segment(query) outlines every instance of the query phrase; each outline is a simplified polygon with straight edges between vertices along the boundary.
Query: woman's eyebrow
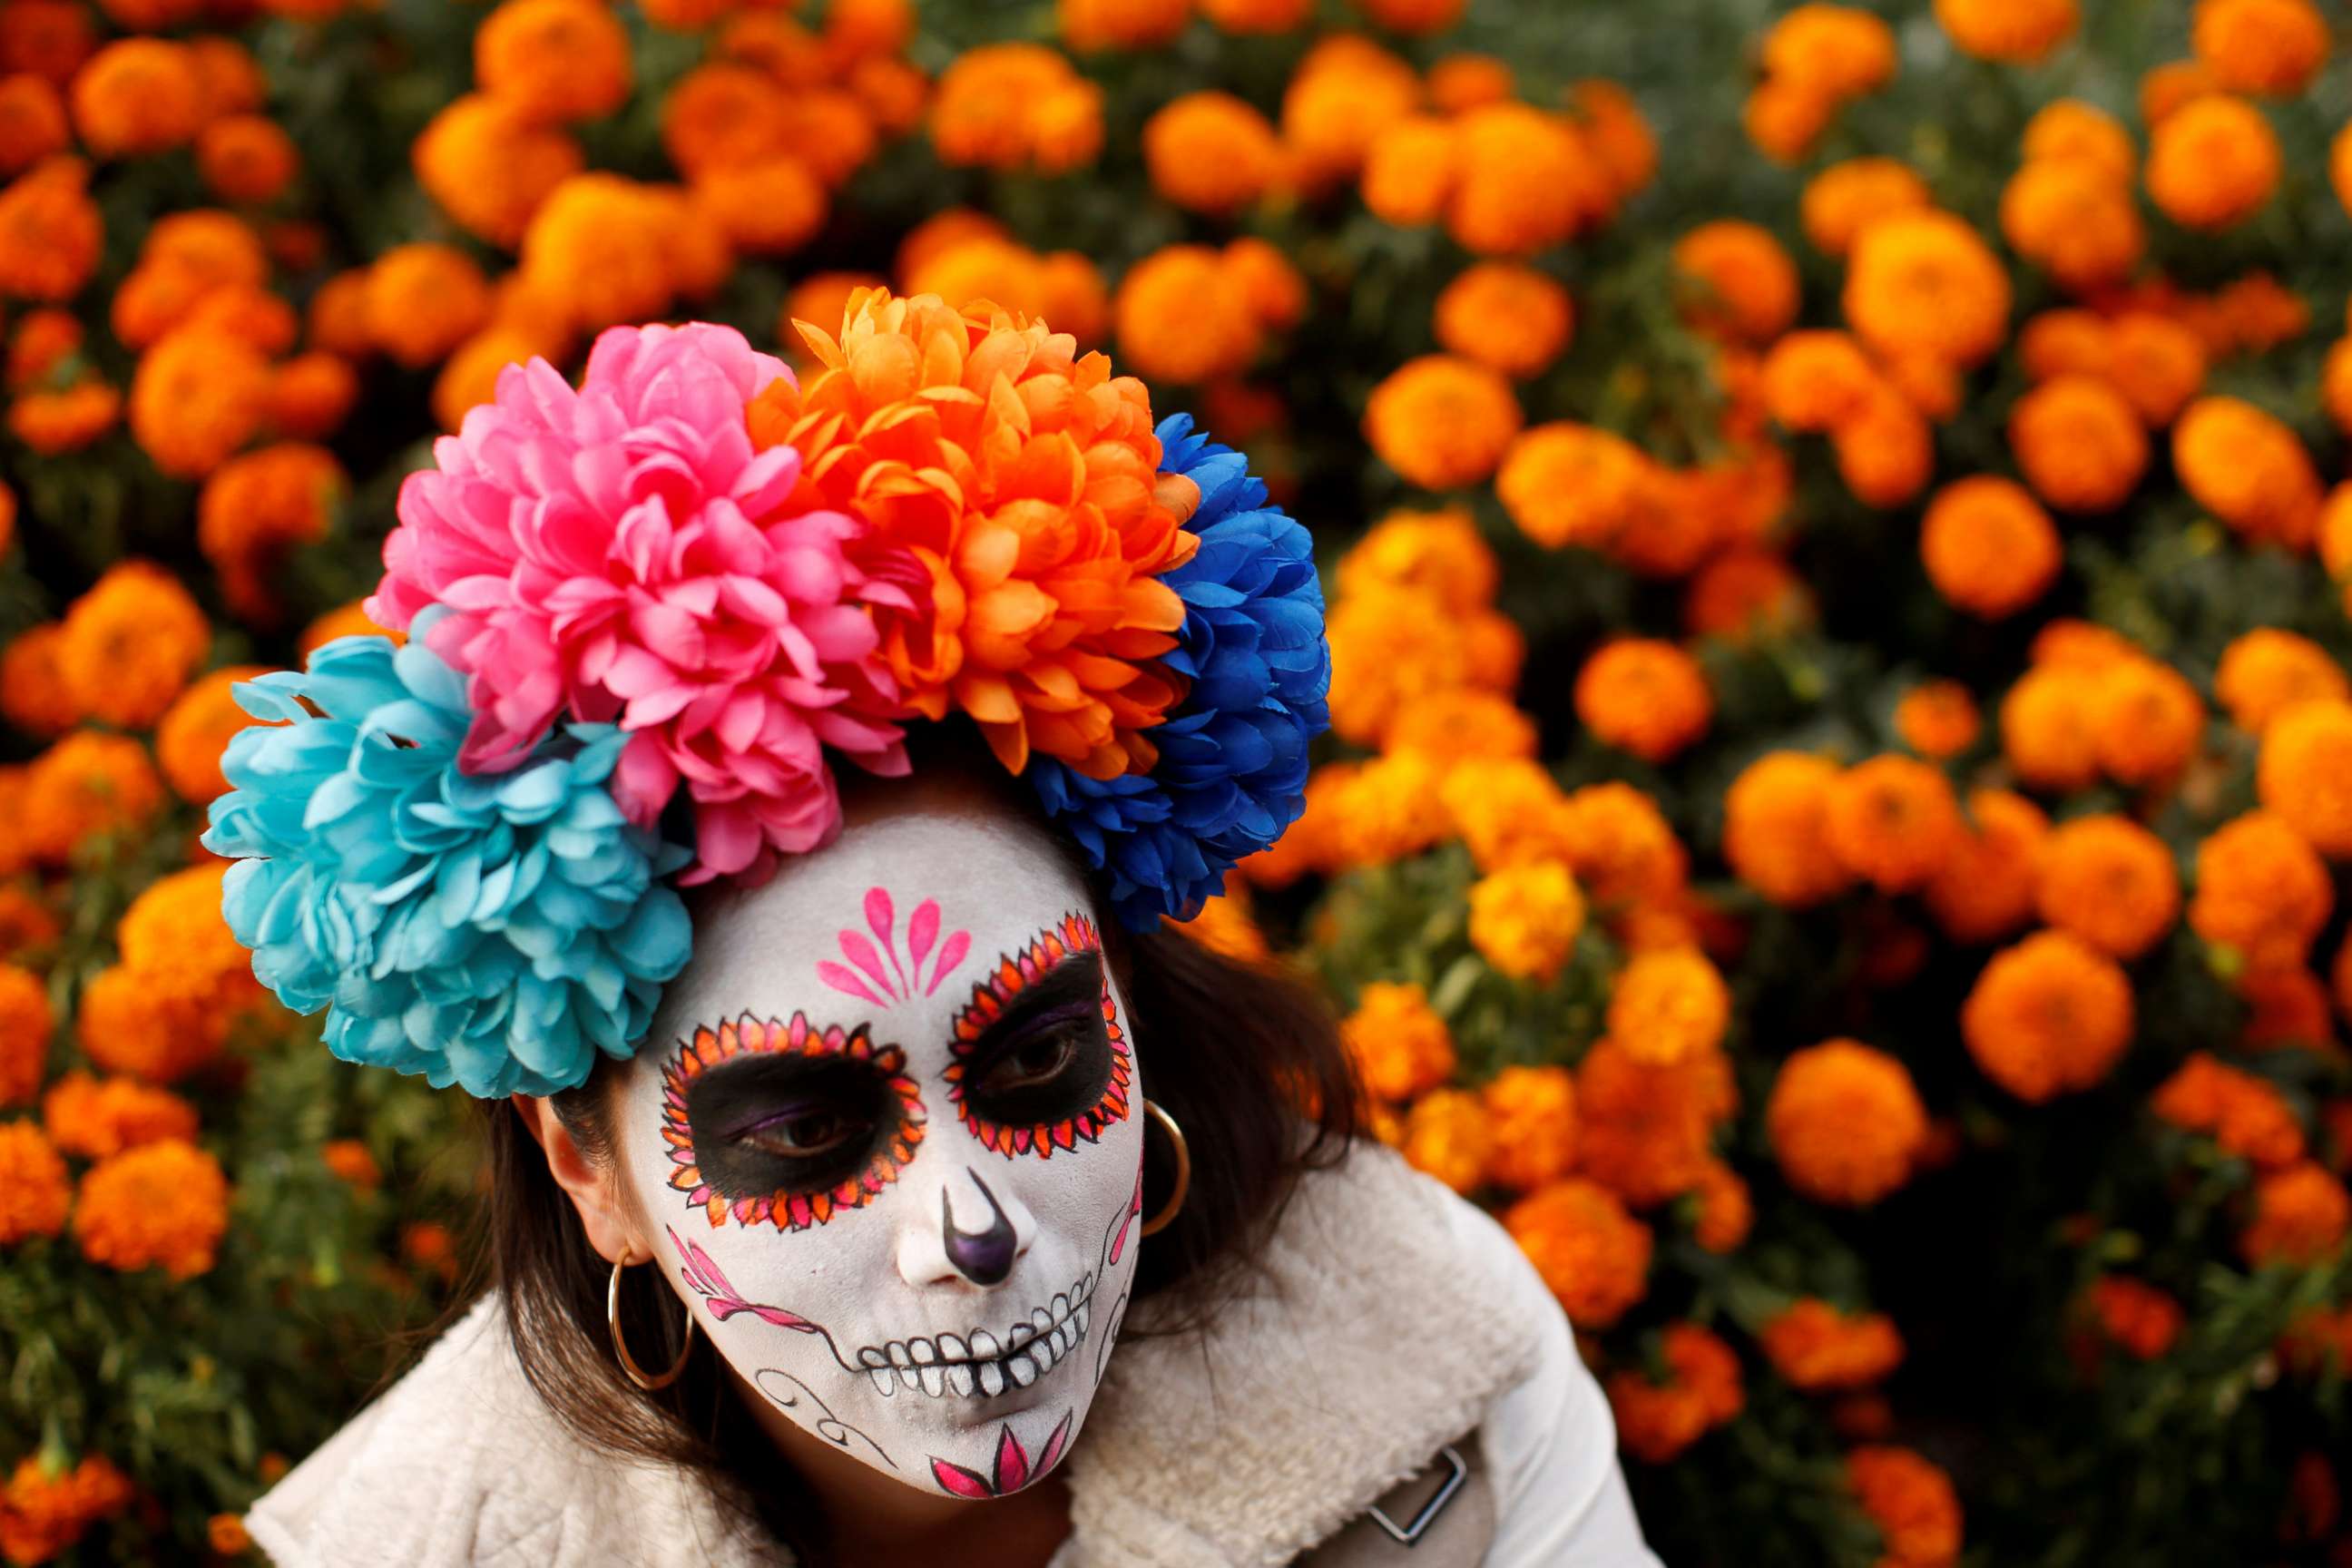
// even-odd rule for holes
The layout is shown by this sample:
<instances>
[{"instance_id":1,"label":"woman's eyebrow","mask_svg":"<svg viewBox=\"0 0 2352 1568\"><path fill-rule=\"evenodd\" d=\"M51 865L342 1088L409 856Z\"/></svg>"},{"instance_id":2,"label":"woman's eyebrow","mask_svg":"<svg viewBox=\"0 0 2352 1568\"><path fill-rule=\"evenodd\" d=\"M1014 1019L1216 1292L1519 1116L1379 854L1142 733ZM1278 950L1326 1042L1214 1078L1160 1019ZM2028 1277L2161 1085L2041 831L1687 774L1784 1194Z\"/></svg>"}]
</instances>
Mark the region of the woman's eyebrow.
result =
<instances>
[{"instance_id":1,"label":"woman's eyebrow","mask_svg":"<svg viewBox=\"0 0 2352 1568\"><path fill-rule=\"evenodd\" d=\"M959 1021L957 1031L961 1047L968 1052L1020 1032L1036 1019L1076 1005L1099 1006L1102 985L1100 952L1085 949L1070 952L1049 970L1026 984L1006 1002L997 1016L982 1024L969 1017Z\"/></svg>"}]
</instances>

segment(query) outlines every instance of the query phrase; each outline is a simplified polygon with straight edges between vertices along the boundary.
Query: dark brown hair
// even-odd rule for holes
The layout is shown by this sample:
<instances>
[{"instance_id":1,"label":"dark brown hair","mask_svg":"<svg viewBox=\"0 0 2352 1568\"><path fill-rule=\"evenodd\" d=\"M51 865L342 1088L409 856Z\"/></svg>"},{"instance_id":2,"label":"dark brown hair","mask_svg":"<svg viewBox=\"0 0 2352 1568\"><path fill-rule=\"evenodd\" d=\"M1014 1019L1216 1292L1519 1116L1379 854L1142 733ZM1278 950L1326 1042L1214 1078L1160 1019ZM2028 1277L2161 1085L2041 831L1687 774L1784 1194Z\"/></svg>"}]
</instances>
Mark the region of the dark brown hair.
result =
<instances>
[{"instance_id":1,"label":"dark brown hair","mask_svg":"<svg viewBox=\"0 0 2352 1568\"><path fill-rule=\"evenodd\" d=\"M1127 997L1144 1091L1184 1129L1191 1159L1191 1184L1175 1220L1140 1246L1129 1332L1183 1332L1207 1321L1247 1277L1302 1172L1342 1159L1356 1132L1357 1089L1328 1007L1302 980L1273 967L1228 960L1178 931L1121 932L1098 889L1094 897L1110 964ZM685 1375L667 1390L648 1394L625 1380L611 1349L605 1312L610 1268L590 1246L572 1201L553 1179L541 1149L509 1101L484 1101L489 1184L480 1214L488 1282L500 1290L513 1342L527 1376L555 1415L583 1442L615 1456L678 1467L698 1475L743 1529L770 1533L810 1565L824 1560L809 1496L780 1462L744 1463L774 1454L706 1348L692 1354ZM620 1323L633 1355L644 1367L666 1367L677 1357L688 1321L672 1289L649 1268L623 1274ZM605 1061L584 1085L552 1097L552 1110L589 1159L602 1166L612 1160L611 1097L622 1064ZM1151 1212L1170 1190L1166 1141L1147 1124L1145 1211ZM950 752L927 756L919 768L963 771L962 759ZM1026 794L1000 794L1033 816Z\"/></svg>"}]
</instances>

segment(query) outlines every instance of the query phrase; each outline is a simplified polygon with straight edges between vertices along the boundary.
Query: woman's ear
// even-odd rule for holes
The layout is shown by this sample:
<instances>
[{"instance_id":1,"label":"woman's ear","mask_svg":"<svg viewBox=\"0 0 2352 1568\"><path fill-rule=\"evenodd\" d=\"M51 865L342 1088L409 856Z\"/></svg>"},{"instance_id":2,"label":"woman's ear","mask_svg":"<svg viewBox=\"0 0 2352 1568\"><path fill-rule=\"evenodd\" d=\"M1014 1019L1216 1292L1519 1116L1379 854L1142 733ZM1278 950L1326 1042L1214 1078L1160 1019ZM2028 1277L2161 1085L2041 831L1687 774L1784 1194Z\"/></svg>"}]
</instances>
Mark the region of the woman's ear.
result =
<instances>
[{"instance_id":1,"label":"woman's ear","mask_svg":"<svg viewBox=\"0 0 2352 1568\"><path fill-rule=\"evenodd\" d=\"M517 1093L509 1099L522 1122L541 1147L552 1176L574 1205L592 1247L608 1262L647 1260L653 1256L651 1247L639 1240L616 1165L599 1164L584 1152L546 1099Z\"/></svg>"}]
</instances>

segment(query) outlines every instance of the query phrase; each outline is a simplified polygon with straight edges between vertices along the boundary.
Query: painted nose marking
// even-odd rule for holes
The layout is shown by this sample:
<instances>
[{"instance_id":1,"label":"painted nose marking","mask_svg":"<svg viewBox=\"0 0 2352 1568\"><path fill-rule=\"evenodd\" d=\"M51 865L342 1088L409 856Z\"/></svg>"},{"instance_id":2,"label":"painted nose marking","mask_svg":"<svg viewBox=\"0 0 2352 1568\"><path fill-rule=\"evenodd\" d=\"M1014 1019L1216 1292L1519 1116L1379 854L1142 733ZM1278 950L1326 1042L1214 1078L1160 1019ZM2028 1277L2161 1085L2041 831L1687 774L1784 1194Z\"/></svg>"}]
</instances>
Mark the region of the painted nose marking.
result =
<instances>
[{"instance_id":1,"label":"painted nose marking","mask_svg":"<svg viewBox=\"0 0 2352 1568\"><path fill-rule=\"evenodd\" d=\"M943 1246L947 1258L959 1272L976 1285L992 1286L1001 1283L1009 1274L1015 1259L1016 1239L1013 1225L978 1173L967 1167L967 1173L990 1205L992 1214L992 1222L982 1230L967 1232L957 1227L949 1192L941 1190Z\"/></svg>"}]
</instances>

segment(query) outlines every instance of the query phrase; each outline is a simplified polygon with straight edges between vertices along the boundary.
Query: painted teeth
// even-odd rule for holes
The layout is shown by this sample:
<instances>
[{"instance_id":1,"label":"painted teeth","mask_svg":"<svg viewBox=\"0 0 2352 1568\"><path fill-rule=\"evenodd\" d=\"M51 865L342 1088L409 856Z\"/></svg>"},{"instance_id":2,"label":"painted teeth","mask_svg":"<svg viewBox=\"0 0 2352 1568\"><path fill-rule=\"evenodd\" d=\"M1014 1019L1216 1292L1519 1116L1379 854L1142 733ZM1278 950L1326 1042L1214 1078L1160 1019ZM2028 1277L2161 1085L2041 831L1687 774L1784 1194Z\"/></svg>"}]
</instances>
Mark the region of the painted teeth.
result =
<instances>
[{"instance_id":1,"label":"painted teeth","mask_svg":"<svg viewBox=\"0 0 2352 1568\"><path fill-rule=\"evenodd\" d=\"M867 1374L876 1391L885 1398L892 1397L897 1392L897 1376L890 1369L877 1367L869 1369Z\"/></svg>"},{"instance_id":2,"label":"painted teeth","mask_svg":"<svg viewBox=\"0 0 2352 1568\"><path fill-rule=\"evenodd\" d=\"M1004 1352L996 1337L986 1331L976 1330L971 1337L969 1343L971 1355L975 1361L987 1362L996 1361Z\"/></svg>"},{"instance_id":3,"label":"painted teeth","mask_svg":"<svg viewBox=\"0 0 2352 1568\"><path fill-rule=\"evenodd\" d=\"M1094 1277L1089 1272L1068 1291L1055 1294L1049 1305L1034 1308L1027 1320L1013 1324L1003 1336L975 1327L967 1337L950 1333L860 1348L856 1359L878 1394L887 1398L903 1391L922 1393L928 1396L997 1396L1011 1388L1028 1388L1071 1353L1087 1337L1090 1321L1090 1293Z\"/></svg>"},{"instance_id":4,"label":"painted teeth","mask_svg":"<svg viewBox=\"0 0 2352 1568\"><path fill-rule=\"evenodd\" d=\"M912 1364L908 1345L903 1342L889 1342L887 1347L887 1354L891 1364L903 1369Z\"/></svg>"},{"instance_id":5,"label":"painted teeth","mask_svg":"<svg viewBox=\"0 0 2352 1568\"><path fill-rule=\"evenodd\" d=\"M909 1352L913 1363L919 1366L928 1365L940 1359L940 1352L932 1342L926 1339L919 1339L909 1342Z\"/></svg>"},{"instance_id":6,"label":"painted teeth","mask_svg":"<svg viewBox=\"0 0 2352 1568\"><path fill-rule=\"evenodd\" d=\"M973 1367L967 1363L957 1363L945 1369L946 1384L952 1392L961 1396L969 1396L973 1393L977 1382Z\"/></svg>"},{"instance_id":7,"label":"painted teeth","mask_svg":"<svg viewBox=\"0 0 2352 1568\"><path fill-rule=\"evenodd\" d=\"M920 1380L923 1392L934 1397L940 1395L945 1390L945 1370L935 1364L924 1366L920 1372Z\"/></svg>"},{"instance_id":8,"label":"painted teeth","mask_svg":"<svg viewBox=\"0 0 2352 1568\"><path fill-rule=\"evenodd\" d=\"M1018 1386L1025 1388L1034 1383L1040 1374L1040 1368L1028 1353L1013 1355L1007 1363L1007 1369L1012 1381Z\"/></svg>"},{"instance_id":9,"label":"painted teeth","mask_svg":"<svg viewBox=\"0 0 2352 1568\"><path fill-rule=\"evenodd\" d=\"M883 1351L871 1345L861 1349L858 1353L861 1366L869 1369L879 1367L887 1364L887 1358Z\"/></svg>"},{"instance_id":10,"label":"painted teeth","mask_svg":"<svg viewBox=\"0 0 2352 1568\"><path fill-rule=\"evenodd\" d=\"M954 1363L967 1360L970 1353L964 1341L955 1334L942 1334L937 1342L939 1360L948 1363Z\"/></svg>"},{"instance_id":11,"label":"painted teeth","mask_svg":"<svg viewBox=\"0 0 2352 1568\"><path fill-rule=\"evenodd\" d=\"M1037 1335L1043 1335L1050 1331L1055 1316L1045 1308L1041 1307L1033 1311L1030 1321Z\"/></svg>"},{"instance_id":12,"label":"painted teeth","mask_svg":"<svg viewBox=\"0 0 2352 1568\"><path fill-rule=\"evenodd\" d=\"M1006 1386L1007 1379L1003 1363L992 1359L979 1367L977 1375L980 1388L984 1394L992 1396L1002 1394Z\"/></svg>"}]
</instances>

